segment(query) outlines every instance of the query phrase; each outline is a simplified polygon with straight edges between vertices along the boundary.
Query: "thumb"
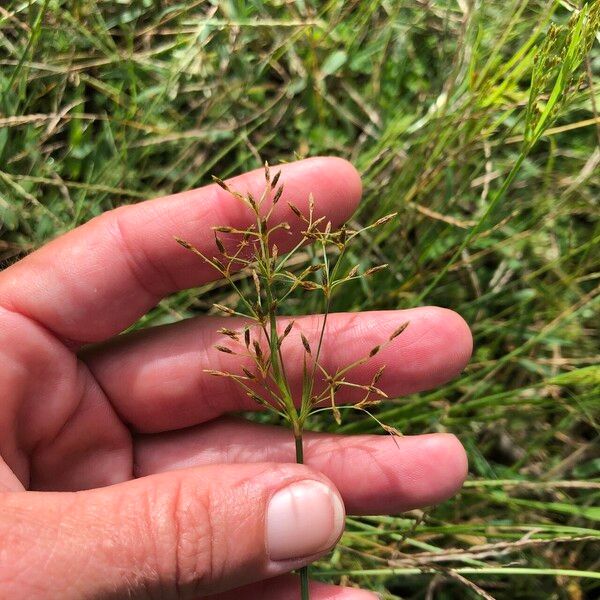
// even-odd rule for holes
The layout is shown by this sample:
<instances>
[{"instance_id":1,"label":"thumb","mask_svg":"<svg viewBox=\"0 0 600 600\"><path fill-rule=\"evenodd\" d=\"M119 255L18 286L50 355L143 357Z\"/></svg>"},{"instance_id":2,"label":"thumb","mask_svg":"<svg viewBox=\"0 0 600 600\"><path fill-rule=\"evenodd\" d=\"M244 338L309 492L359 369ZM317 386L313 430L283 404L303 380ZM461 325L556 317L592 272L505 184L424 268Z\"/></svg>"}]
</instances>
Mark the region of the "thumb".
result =
<instances>
[{"instance_id":1,"label":"thumb","mask_svg":"<svg viewBox=\"0 0 600 600\"><path fill-rule=\"evenodd\" d=\"M132 597L191 598L232 588L251 582L281 574L309 563L336 543L343 530L344 510L341 498L328 479L302 465L249 464L208 466L154 475L101 489L72 493L32 492L0 494L0 583L3 597L22 598L111 598Z\"/></svg>"}]
</instances>

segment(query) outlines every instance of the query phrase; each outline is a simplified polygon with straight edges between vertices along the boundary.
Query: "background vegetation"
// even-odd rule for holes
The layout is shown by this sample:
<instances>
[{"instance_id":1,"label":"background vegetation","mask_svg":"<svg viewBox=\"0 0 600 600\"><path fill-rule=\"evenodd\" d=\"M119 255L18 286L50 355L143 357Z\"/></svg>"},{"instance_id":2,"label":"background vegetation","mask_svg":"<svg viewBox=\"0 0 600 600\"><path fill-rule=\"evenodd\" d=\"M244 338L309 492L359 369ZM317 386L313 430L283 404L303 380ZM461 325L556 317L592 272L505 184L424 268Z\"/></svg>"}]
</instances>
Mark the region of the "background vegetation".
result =
<instances>
[{"instance_id":1,"label":"background vegetation","mask_svg":"<svg viewBox=\"0 0 600 600\"><path fill-rule=\"evenodd\" d=\"M356 245L348 260L362 264L389 262L390 269L335 299L335 311L406 307L427 303L455 308L472 324L476 352L464 376L440 390L391 401L382 408L382 419L406 433L453 431L469 450L471 475L461 495L430 511L393 517L350 519L341 545L313 571L315 576L380 591L385 598L436 599L491 597L499 599L594 598L600 594L600 377L599 373L600 275L600 48L588 16L585 32L576 33L580 3L536 0L162 0L20 0L0 5L0 256L7 265L52 237L118 205L206 184L211 173L223 177L270 162L331 153L351 159L364 176L366 200L355 219L363 223L393 210L400 213L395 223ZM177 320L205 311L214 301L232 301L218 284L163 300L138 326ZM346 432L377 431L376 423L350 414L341 427ZM315 428L332 428L330 416L314 423ZM310 305L291 306L289 312L310 312ZM598 11L598 1L586 3L586 10ZM550 23L570 28L549 31Z\"/></svg>"}]
</instances>

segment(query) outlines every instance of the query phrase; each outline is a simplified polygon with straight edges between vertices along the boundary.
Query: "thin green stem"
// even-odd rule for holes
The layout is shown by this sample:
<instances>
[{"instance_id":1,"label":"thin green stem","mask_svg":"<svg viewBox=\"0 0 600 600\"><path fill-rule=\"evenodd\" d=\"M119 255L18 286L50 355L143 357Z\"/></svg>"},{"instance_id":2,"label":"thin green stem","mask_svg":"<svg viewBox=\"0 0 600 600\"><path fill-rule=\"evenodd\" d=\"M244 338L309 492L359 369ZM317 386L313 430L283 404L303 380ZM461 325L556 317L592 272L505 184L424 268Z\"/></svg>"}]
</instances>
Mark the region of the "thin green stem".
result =
<instances>
[{"instance_id":1,"label":"thin green stem","mask_svg":"<svg viewBox=\"0 0 600 600\"><path fill-rule=\"evenodd\" d=\"M309 600L309 590L308 567L301 568L299 573L300 579L301 600ZM295 433L295 440L296 460L297 464L303 464L304 457L303 450L303 440L301 431L300 432Z\"/></svg>"},{"instance_id":2,"label":"thin green stem","mask_svg":"<svg viewBox=\"0 0 600 600\"><path fill-rule=\"evenodd\" d=\"M481 576L486 575L511 575L565 577L570 577L600 579L600 573L596 571L546 568L506 567L487 567L483 568L475 567L461 567L450 570L451 572L460 574ZM420 568L406 567L408 568L384 568L362 569L354 569L339 571L321 571L319 576L326 577L335 577L352 575L359 576L381 576L404 575L418 575L433 574L440 571L426 567Z\"/></svg>"},{"instance_id":3,"label":"thin green stem","mask_svg":"<svg viewBox=\"0 0 600 600\"><path fill-rule=\"evenodd\" d=\"M296 460L297 464L303 464L303 441L302 434L300 434L295 436L295 440Z\"/></svg>"}]
</instances>

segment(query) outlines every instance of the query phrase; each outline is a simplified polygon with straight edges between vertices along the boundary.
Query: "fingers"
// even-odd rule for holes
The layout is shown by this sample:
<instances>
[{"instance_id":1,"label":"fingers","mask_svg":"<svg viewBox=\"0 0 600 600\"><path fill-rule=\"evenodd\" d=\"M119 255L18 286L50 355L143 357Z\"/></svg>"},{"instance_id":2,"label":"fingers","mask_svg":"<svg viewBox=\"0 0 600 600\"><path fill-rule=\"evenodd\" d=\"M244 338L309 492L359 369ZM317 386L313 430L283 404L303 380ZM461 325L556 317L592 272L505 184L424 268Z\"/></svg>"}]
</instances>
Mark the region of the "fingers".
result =
<instances>
[{"instance_id":1,"label":"fingers","mask_svg":"<svg viewBox=\"0 0 600 600\"><path fill-rule=\"evenodd\" d=\"M245 228L250 224L250 213L241 203L216 185L211 186L110 211L54 241L0 274L0 305L30 317L61 337L83 343L102 340L121 331L142 315L162 297L177 290L194 286L215 277L215 273L198 258L175 243L173 236L181 237L211 256L214 252L214 236L211 227L222 225ZM274 213L274 222L287 219L293 226L296 222L286 201L291 200L303 211L307 205L309 193L314 195L316 216L327 215L335 225L343 222L354 210L361 194L360 177L348 162L334 158L314 158L282 166L281 181L284 185L284 194ZM234 178L230 183L235 190L260 196L264 188L264 173L262 169ZM282 249L298 240L297 235L287 235L280 245Z\"/></svg>"},{"instance_id":2,"label":"fingers","mask_svg":"<svg viewBox=\"0 0 600 600\"><path fill-rule=\"evenodd\" d=\"M262 600L299 600L299 580L297 576L287 575L281 577L259 582L245 587L209 597L209 600ZM311 581L310 588L310 600L376 600L377 596L372 593L358 589L331 585Z\"/></svg>"},{"instance_id":3,"label":"fingers","mask_svg":"<svg viewBox=\"0 0 600 600\"><path fill-rule=\"evenodd\" d=\"M215 369L240 374L242 366L253 369L251 361L217 351L213 345L223 343L224 335L217 333L220 327L241 327L243 322L233 319L201 318L123 336L83 355L85 360L121 417L139 431L152 432L181 428L201 423L231 411L256 409L257 405L231 380L207 374L204 369ZM471 334L464 320L453 311L431 307L403 311L384 311L354 314L333 314L329 316L321 361L330 374L368 354L373 347L386 341L391 333L402 323L409 321L409 327L388 346L364 364L348 373L347 380L356 383L368 383L379 368L385 365L383 376L377 385L391 397L398 396L434 387L456 376L463 368L470 357L472 346ZM294 328L282 346L286 367L293 391L298 395L302 379L303 347L300 341L300 331L304 332L312 345L316 347L323 317L308 316L297 319ZM363 392L353 394L347 388L340 390L339 402L349 402L361 398Z\"/></svg>"},{"instance_id":4,"label":"fingers","mask_svg":"<svg viewBox=\"0 0 600 600\"><path fill-rule=\"evenodd\" d=\"M133 597L194 598L280 575L307 564L330 549L341 535L344 522L344 508L338 492L323 476L302 465L255 464L198 468L153 476L101 489L74 494L26 492L0 495L0 555L4 557L0 570L4 570L3 589L7 597L48 598Z\"/></svg>"},{"instance_id":5,"label":"fingers","mask_svg":"<svg viewBox=\"0 0 600 600\"><path fill-rule=\"evenodd\" d=\"M304 436L304 452L305 464L328 477L339 491L349 514L394 514L414 508L436 504L454 495L460 488L466 476L467 462L465 451L455 436L446 434L394 437L387 434L346 436L306 432ZM279 462L286 463L295 461L294 442L290 431L284 428L260 425L237 419L224 418L198 427L171 433L140 436L135 440L135 462L137 476L201 465L229 463Z\"/></svg>"}]
</instances>

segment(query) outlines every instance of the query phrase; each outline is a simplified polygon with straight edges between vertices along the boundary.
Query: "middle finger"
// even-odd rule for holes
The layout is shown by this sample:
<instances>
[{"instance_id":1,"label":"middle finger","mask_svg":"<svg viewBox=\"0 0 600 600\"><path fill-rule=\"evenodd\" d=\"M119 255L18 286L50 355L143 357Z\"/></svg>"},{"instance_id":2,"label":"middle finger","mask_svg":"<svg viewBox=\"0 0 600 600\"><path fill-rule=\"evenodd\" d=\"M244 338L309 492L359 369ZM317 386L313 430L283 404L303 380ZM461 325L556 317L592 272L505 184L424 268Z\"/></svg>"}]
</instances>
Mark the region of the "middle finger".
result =
<instances>
[{"instance_id":1,"label":"middle finger","mask_svg":"<svg viewBox=\"0 0 600 600\"><path fill-rule=\"evenodd\" d=\"M205 373L207 368L242 375L242 365L252 370L253 364L249 357L221 353L214 344L224 344L225 337L218 332L218 328L241 329L245 323L242 319L201 317L179 323L136 332L119 337L85 352L82 356L123 420L137 431L151 433L183 428L205 422L229 412L258 409L256 405L233 380ZM351 314L343 313L329 315L320 361L329 374L367 355L373 347L383 343L400 324L409 321L409 327L374 357L347 374L347 381L366 385L381 366L386 367L378 386L392 397L432 388L456 376L468 361L472 346L470 331L462 318L452 311L432 306L401 311L383 311ZM297 318L294 328L281 347L292 392L298 395L302 382L304 348L300 340L301 331L315 348L323 321L319 315ZM362 392L353 394L344 386L336 399L345 403L361 399ZM290 319L282 319L280 332Z\"/></svg>"}]
</instances>

